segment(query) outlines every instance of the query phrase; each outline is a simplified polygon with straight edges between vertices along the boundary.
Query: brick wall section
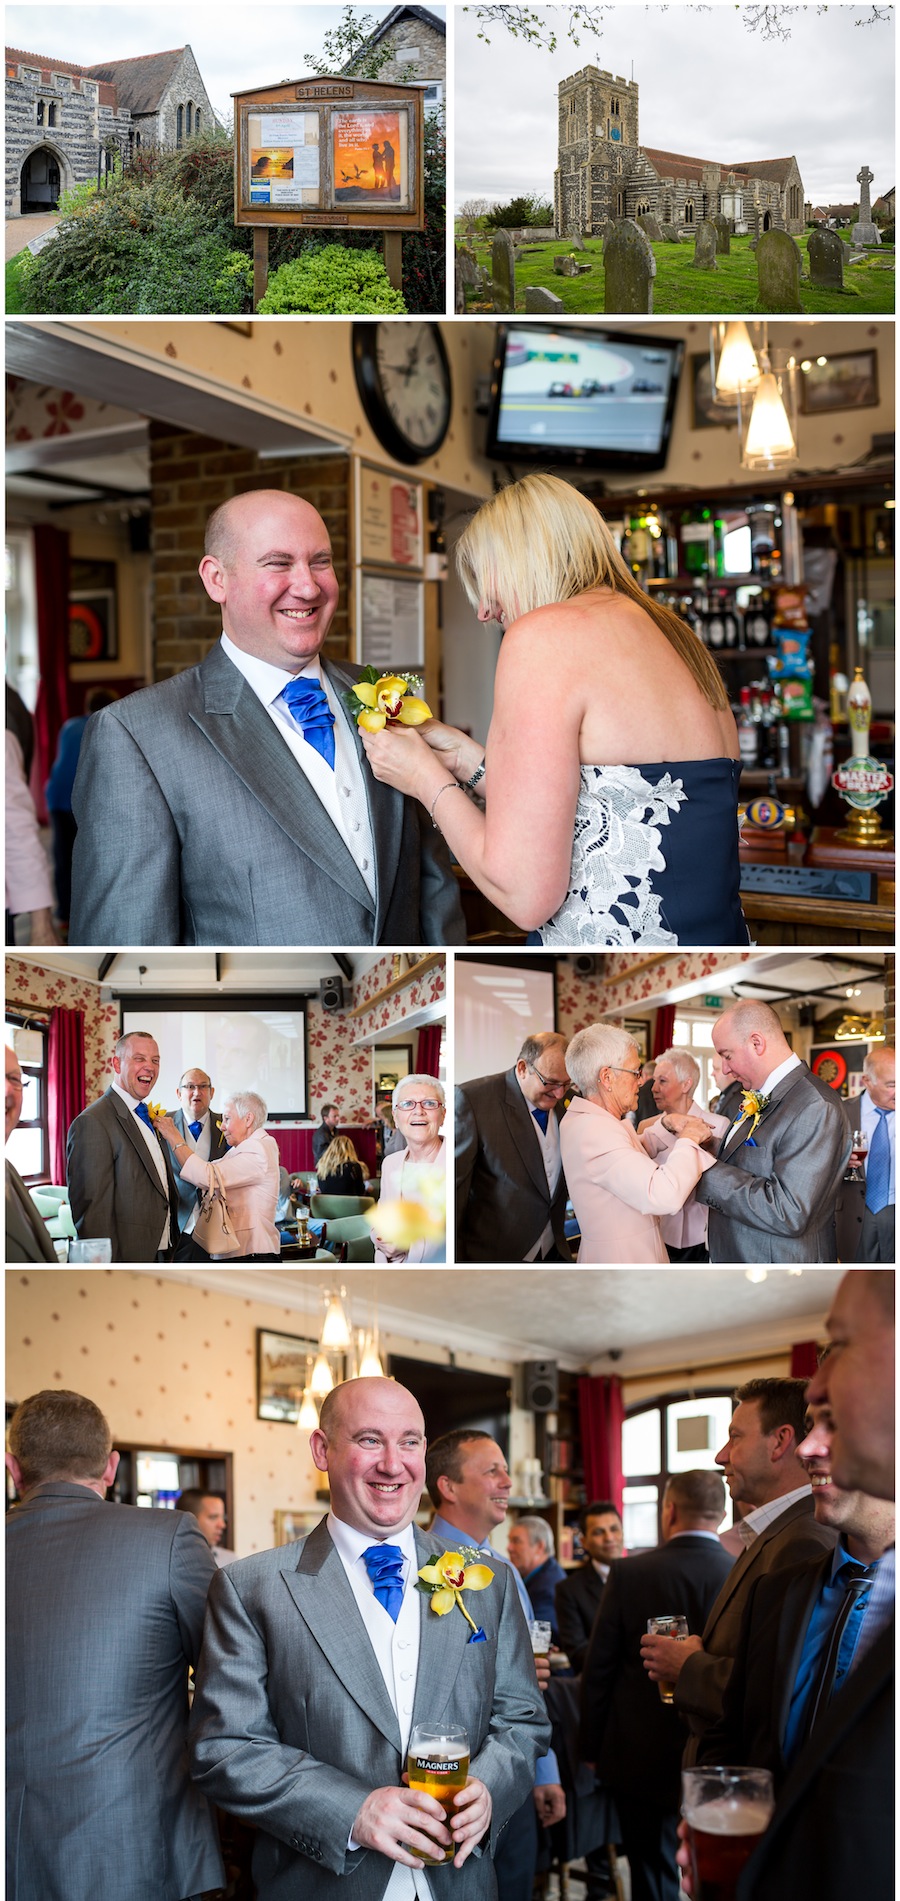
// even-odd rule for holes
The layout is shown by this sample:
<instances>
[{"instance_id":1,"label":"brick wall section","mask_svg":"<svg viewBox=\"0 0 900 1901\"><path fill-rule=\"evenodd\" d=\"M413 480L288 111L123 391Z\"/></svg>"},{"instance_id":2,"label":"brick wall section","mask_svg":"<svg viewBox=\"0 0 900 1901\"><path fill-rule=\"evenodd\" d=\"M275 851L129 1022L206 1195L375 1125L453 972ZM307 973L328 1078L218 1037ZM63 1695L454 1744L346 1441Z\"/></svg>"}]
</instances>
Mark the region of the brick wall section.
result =
<instances>
[{"instance_id":1,"label":"brick wall section","mask_svg":"<svg viewBox=\"0 0 900 1901\"><path fill-rule=\"evenodd\" d=\"M340 588L340 605L327 641L327 655L337 661L350 655L348 596L350 581L350 462L346 457L330 455L299 461L289 458L261 464L257 453L153 421L150 427L150 459L152 502L153 679L158 682L200 662L221 634L220 610L206 595L196 569L202 556L206 520L215 507L239 493L251 489L279 489L300 495L318 509L329 529Z\"/></svg>"}]
</instances>

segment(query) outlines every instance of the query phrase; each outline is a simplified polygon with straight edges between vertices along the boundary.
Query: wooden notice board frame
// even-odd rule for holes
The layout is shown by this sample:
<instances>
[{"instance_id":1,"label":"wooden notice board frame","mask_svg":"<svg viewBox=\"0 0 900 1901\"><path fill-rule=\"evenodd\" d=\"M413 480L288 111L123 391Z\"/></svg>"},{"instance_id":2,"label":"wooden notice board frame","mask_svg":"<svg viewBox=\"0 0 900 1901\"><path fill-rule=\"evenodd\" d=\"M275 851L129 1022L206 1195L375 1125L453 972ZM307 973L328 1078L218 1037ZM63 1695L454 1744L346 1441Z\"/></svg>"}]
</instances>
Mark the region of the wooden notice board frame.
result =
<instances>
[{"instance_id":1,"label":"wooden notice board frame","mask_svg":"<svg viewBox=\"0 0 900 1901\"><path fill-rule=\"evenodd\" d=\"M311 227L398 232L424 230L424 96L422 88L326 75L233 93L235 145L234 223L270 228ZM391 155L385 159L385 139Z\"/></svg>"}]
</instances>

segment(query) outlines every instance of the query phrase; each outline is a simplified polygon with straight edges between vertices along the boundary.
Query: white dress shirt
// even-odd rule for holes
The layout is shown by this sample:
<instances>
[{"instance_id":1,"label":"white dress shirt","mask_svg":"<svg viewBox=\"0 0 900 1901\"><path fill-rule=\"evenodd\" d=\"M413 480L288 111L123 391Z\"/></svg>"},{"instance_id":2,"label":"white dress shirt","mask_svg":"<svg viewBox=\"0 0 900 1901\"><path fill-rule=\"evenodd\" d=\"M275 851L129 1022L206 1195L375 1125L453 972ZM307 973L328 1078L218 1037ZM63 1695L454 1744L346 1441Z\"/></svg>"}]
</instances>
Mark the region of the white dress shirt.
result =
<instances>
[{"instance_id":1,"label":"white dress shirt","mask_svg":"<svg viewBox=\"0 0 900 1901\"><path fill-rule=\"evenodd\" d=\"M405 1760L411 1727L418 1665L421 1605L420 1593L415 1589L418 1567L413 1526L381 1540L357 1530L329 1514L326 1523L356 1601L398 1721L402 1755ZM402 1551L404 1596L395 1622L374 1594L374 1588L361 1555L375 1543L388 1543ZM395 1862L386 1890L384 1901L411 1901L414 1895L421 1901L431 1901L432 1893L424 1868L420 1872Z\"/></svg>"},{"instance_id":2,"label":"white dress shirt","mask_svg":"<svg viewBox=\"0 0 900 1901\"><path fill-rule=\"evenodd\" d=\"M169 1181L160 1140L155 1133L135 1112L141 1100L131 1095L114 1079L111 1086L114 1091L127 1106L152 1158L166 1197L167 1209L169 1201ZM170 1217L167 1211L161 1237L157 1244L157 1253L169 1247L170 1241Z\"/></svg>"},{"instance_id":3,"label":"white dress shirt","mask_svg":"<svg viewBox=\"0 0 900 1901\"><path fill-rule=\"evenodd\" d=\"M202 1118L192 1118L201 1122L200 1133L196 1141L191 1132L188 1110L182 1111L185 1122L183 1142L204 1161L209 1161L212 1145L210 1111L209 1108ZM186 1235L192 1234L199 1212L199 1199L195 1199L190 1215L182 1232Z\"/></svg>"},{"instance_id":4,"label":"white dress shirt","mask_svg":"<svg viewBox=\"0 0 900 1901\"><path fill-rule=\"evenodd\" d=\"M802 1499L812 1496L812 1486L807 1483L747 1513L737 1528L742 1542L746 1547L752 1544L755 1538L789 1508Z\"/></svg>"},{"instance_id":5,"label":"white dress shirt","mask_svg":"<svg viewBox=\"0 0 900 1901\"><path fill-rule=\"evenodd\" d=\"M517 1074L516 1081L521 1091L534 1128L534 1132L539 1144L550 1196L554 1194L560 1177L561 1165L559 1122L554 1107L549 1110L546 1134L542 1131ZM534 1247L523 1257L526 1263L541 1259L556 1248L551 1219L549 1220Z\"/></svg>"},{"instance_id":6,"label":"white dress shirt","mask_svg":"<svg viewBox=\"0 0 900 1901\"><path fill-rule=\"evenodd\" d=\"M324 673L317 654L295 675L241 650L223 632L220 645L228 658L240 672L269 715L348 848L373 898L376 891L375 855L362 765L338 695ZM334 717L335 762L332 769L316 748L308 743L282 697L285 687L295 678L309 679L322 687Z\"/></svg>"}]
</instances>

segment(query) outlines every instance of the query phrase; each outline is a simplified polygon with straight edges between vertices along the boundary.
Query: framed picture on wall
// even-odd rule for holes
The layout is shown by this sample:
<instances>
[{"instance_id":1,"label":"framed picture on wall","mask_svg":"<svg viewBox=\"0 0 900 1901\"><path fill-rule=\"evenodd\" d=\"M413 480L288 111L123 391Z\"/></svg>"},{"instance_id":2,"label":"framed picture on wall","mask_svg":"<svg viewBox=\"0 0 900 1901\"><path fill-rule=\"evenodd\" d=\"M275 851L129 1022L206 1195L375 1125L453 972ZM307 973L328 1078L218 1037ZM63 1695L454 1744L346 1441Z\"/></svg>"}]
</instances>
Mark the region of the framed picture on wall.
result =
<instances>
[{"instance_id":1,"label":"framed picture on wall","mask_svg":"<svg viewBox=\"0 0 900 1901\"><path fill-rule=\"evenodd\" d=\"M316 1340L258 1328L256 1332L257 1348L257 1417L264 1420L285 1423L296 1426L309 1369L318 1351Z\"/></svg>"},{"instance_id":2,"label":"framed picture on wall","mask_svg":"<svg viewBox=\"0 0 900 1901\"><path fill-rule=\"evenodd\" d=\"M373 1074L375 1103L380 1095L390 1096L391 1092L400 1080L414 1071L412 1045L378 1045L373 1051Z\"/></svg>"},{"instance_id":3,"label":"framed picture on wall","mask_svg":"<svg viewBox=\"0 0 900 1901\"><path fill-rule=\"evenodd\" d=\"M810 369L800 376L800 407L803 414L812 415L879 405L877 350L866 350L829 355L823 364L812 363Z\"/></svg>"},{"instance_id":4,"label":"framed picture on wall","mask_svg":"<svg viewBox=\"0 0 900 1901\"><path fill-rule=\"evenodd\" d=\"M325 1508L317 1510L302 1510L276 1509L274 1513L274 1543L277 1548L304 1539L321 1520Z\"/></svg>"},{"instance_id":5,"label":"framed picture on wall","mask_svg":"<svg viewBox=\"0 0 900 1901\"><path fill-rule=\"evenodd\" d=\"M644 1020L630 1020L626 1019L623 1023L623 1027L637 1047L642 1063L647 1061L649 1057L649 1024Z\"/></svg>"}]
</instances>

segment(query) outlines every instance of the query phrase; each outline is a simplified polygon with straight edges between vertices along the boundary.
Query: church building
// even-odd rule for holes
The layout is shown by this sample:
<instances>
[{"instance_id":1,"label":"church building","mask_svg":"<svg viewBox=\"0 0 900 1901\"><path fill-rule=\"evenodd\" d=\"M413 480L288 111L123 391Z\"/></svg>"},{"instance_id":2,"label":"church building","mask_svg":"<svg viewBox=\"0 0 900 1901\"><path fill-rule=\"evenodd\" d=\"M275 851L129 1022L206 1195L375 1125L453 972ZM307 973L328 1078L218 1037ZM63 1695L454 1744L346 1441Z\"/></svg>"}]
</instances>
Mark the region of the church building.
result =
<instances>
[{"instance_id":1,"label":"church building","mask_svg":"<svg viewBox=\"0 0 900 1901\"><path fill-rule=\"evenodd\" d=\"M126 161L132 152L149 147L175 148L198 131L211 128L216 119L190 46L169 51L85 66L16 49L6 49L6 214L9 219L27 212L55 210L60 191L100 179L111 170L116 156Z\"/></svg>"},{"instance_id":2,"label":"church building","mask_svg":"<svg viewBox=\"0 0 900 1901\"><path fill-rule=\"evenodd\" d=\"M796 235L804 230L804 192L796 158L755 159L730 164L643 147L639 140L638 85L589 65L559 85L559 161L554 184L555 226L558 235L601 235L608 219L648 216L684 235L702 220L722 215L736 234L780 228Z\"/></svg>"}]
</instances>

